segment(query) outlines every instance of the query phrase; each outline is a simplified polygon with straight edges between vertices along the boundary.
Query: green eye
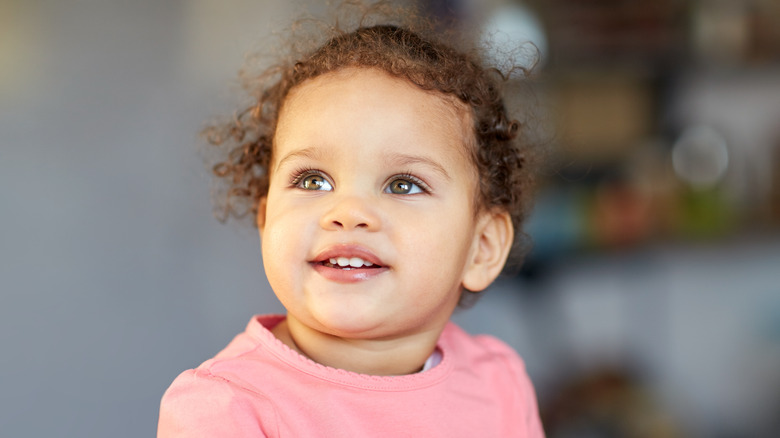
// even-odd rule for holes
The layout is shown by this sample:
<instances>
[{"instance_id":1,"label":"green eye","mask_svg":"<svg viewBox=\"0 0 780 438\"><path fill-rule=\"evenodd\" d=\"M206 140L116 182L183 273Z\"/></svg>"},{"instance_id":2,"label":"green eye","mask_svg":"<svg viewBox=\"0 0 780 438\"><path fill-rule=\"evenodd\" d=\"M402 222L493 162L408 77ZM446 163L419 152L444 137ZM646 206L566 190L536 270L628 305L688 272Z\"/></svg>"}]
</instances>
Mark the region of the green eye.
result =
<instances>
[{"instance_id":1,"label":"green eye","mask_svg":"<svg viewBox=\"0 0 780 438\"><path fill-rule=\"evenodd\" d=\"M399 178L391 181L386 190L387 193L404 195L409 194L414 194L423 192L421 188L416 184L406 179Z\"/></svg>"},{"instance_id":2,"label":"green eye","mask_svg":"<svg viewBox=\"0 0 780 438\"><path fill-rule=\"evenodd\" d=\"M327 191L332 190L332 186L322 175L313 174L302 178L298 185L301 188L305 190L323 190Z\"/></svg>"}]
</instances>

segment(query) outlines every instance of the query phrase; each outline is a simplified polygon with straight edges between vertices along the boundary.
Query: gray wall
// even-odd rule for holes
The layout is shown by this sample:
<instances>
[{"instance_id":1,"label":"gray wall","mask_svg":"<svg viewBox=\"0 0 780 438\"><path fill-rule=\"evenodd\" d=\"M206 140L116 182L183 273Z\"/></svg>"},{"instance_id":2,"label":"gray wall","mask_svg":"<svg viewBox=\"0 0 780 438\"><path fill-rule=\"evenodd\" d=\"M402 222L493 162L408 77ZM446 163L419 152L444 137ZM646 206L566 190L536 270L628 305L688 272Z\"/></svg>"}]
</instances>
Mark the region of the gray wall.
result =
<instances>
[{"instance_id":1,"label":"gray wall","mask_svg":"<svg viewBox=\"0 0 780 438\"><path fill-rule=\"evenodd\" d=\"M252 313L280 310L262 274L258 239L253 229L221 225L211 216L209 177L197 153L197 133L204 120L228 104L232 80L248 47L270 32L268 24L288 21L293 8L284 2L138 1L22 1L0 2L2 37L2 74L0 78L0 319L0 436L153 436L160 396L175 375L212 355L245 325Z\"/></svg>"}]
</instances>

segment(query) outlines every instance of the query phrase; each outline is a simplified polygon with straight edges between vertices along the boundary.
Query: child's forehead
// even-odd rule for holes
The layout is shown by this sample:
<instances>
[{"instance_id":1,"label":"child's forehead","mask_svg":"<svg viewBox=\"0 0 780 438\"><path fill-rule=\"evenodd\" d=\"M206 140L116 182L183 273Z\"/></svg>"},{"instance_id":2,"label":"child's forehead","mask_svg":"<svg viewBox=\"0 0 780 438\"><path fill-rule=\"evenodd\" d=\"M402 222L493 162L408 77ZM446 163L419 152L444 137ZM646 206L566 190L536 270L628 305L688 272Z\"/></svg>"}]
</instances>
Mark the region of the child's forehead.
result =
<instances>
[{"instance_id":1,"label":"child's forehead","mask_svg":"<svg viewBox=\"0 0 780 438\"><path fill-rule=\"evenodd\" d=\"M279 112L274 144L278 141L279 128L291 119L306 116L305 112L313 111L319 106L336 106L352 97L343 90L349 90L354 94L361 96L368 93L380 99L375 101L374 108L383 109L389 105L400 92L425 97L415 102L420 102L425 107L425 116L432 116L434 120L455 130L459 138L458 147L452 149L466 159L471 159L474 146L474 116L470 107L454 96L440 91L424 89L417 85L409 79L392 75L381 69L368 67L345 67L304 80L292 88L285 97ZM430 131L435 132L434 126L430 126ZM412 108L410 114L419 109Z\"/></svg>"},{"instance_id":2,"label":"child's forehead","mask_svg":"<svg viewBox=\"0 0 780 438\"><path fill-rule=\"evenodd\" d=\"M393 74L379 67L361 66L346 66L311 77L304 79L292 87L284 98L285 102L299 94L300 90L316 88L335 83L363 83L373 87L380 82L386 85L380 89L393 93L398 89L406 89L433 97L438 100L451 110L451 114L461 117L470 117L470 108L453 94L438 90L435 85L420 85L402 74Z\"/></svg>"}]
</instances>

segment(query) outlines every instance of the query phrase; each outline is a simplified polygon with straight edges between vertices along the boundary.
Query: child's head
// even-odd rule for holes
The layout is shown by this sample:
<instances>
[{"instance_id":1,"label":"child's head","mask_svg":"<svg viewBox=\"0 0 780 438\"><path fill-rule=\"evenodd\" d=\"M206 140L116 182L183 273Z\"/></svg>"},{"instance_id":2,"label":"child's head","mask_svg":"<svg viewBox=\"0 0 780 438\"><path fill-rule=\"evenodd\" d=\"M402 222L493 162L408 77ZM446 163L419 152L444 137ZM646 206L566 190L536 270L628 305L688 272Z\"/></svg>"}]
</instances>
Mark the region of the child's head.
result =
<instances>
[{"instance_id":1,"label":"child's head","mask_svg":"<svg viewBox=\"0 0 780 438\"><path fill-rule=\"evenodd\" d=\"M405 28L391 25L375 25L339 33L320 47L294 61L271 68L248 82L254 103L227 125L210 128L207 132L212 143L231 147L230 154L214 168L216 174L228 183L226 210L230 214L240 214L238 206L243 204L254 216L259 214L258 221L262 229L265 222L264 204L280 158L277 148L280 116L284 116L288 100L308 84L319 83L318 78L366 76L368 72L411 85L415 89L435 97L449 109L451 115L457 115L460 125L455 153L468 165L473 192L468 208L475 219L482 213L499 213L509 218L510 233L520 234L520 224L529 211L532 171L528 164L529 152L524 147L520 124L508 115L500 91L504 78L498 70L484 67L475 53L460 52L444 44L425 38ZM400 182L405 188L422 186L412 176ZM329 184L326 176L321 180L316 176L308 184ZM436 262L432 260L428 269L436 267ZM303 178L312 177L304 172Z\"/></svg>"},{"instance_id":2,"label":"child's head","mask_svg":"<svg viewBox=\"0 0 780 438\"><path fill-rule=\"evenodd\" d=\"M483 290L501 270L511 242L512 228L508 213L475 209L478 176L463 144L470 134L471 116L464 105L373 68L347 67L317 76L296 86L287 96L280 113L275 135L268 194L260 203L258 217L266 275L276 295L288 311L288 324L301 324L316 331L349 338L387 338L420 331L433 332L443 327L460 298L462 289Z\"/></svg>"}]
</instances>

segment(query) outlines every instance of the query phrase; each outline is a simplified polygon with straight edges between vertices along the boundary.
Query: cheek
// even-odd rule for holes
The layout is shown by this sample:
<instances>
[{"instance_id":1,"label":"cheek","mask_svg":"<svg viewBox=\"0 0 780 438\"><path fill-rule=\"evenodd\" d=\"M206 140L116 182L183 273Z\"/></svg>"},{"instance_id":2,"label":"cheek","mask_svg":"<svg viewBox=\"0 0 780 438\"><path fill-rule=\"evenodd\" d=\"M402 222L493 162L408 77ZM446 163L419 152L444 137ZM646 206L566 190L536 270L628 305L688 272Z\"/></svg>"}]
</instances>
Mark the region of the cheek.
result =
<instances>
[{"instance_id":1,"label":"cheek","mask_svg":"<svg viewBox=\"0 0 780 438\"><path fill-rule=\"evenodd\" d=\"M267 275L269 279L280 270L292 267L295 260L305 256L307 228L303 215L290 213L296 211L276 202L271 197L268 202L265 226L261 236L261 244L263 260Z\"/></svg>"},{"instance_id":2,"label":"cheek","mask_svg":"<svg viewBox=\"0 0 780 438\"><path fill-rule=\"evenodd\" d=\"M414 223L414 232L402 233L408 249L408 253L424 266L433 267L438 266L443 268L445 260L448 266L458 267L462 265L470 247L473 235L473 229L472 222L464 209L447 214L443 212L433 217L417 217Z\"/></svg>"},{"instance_id":3,"label":"cheek","mask_svg":"<svg viewBox=\"0 0 780 438\"><path fill-rule=\"evenodd\" d=\"M307 225L296 215L277 215L266 216L267 221L261 239L262 251L264 257L285 258L290 256L297 251L305 244L307 232L306 233Z\"/></svg>"},{"instance_id":4,"label":"cheek","mask_svg":"<svg viewBox=\"0 0 780 438\"><path fill-rule=\"evenodd\" d=\"M265 274L273 287L280 279L281 270L280 268L286 264L284 261L290 257L284 253L284 245L281 245L283 238L277 227L267 226L261 240L262 257Z\"/></svg>"}]
</instances>

